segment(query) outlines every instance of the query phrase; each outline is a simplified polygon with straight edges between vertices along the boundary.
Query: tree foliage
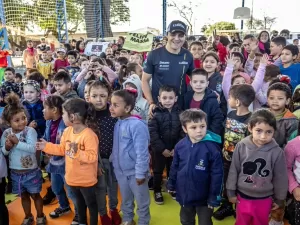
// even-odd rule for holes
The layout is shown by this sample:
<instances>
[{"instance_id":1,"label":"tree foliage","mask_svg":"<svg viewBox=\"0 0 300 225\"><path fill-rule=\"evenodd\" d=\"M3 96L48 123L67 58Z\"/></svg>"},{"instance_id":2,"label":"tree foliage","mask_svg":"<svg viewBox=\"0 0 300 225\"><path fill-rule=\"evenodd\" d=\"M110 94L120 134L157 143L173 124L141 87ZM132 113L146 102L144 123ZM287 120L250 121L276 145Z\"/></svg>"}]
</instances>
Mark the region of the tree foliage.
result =
<instances>
[{"instance_id":1,"label":"tree foliage","mask_svg":"<svg viewBox=\"0 0 300 225\"><path fill-rule=\"evenodd\" d=\"M210 25L208 25L206 31L205 29L205 34L212 34L214 30L235 30L236 28L234 23L223 21Z\"/></svg>"},{"instance_id":2,"label":"tree foliage","mask_svg":"<svg viewBox=\"0 0 300 225\"><path fill-rule=\"evenodd\" d=\"M194 10L198 10L197 9L199 5L196 2L196 4L192 1L191 0L183 4L180 4L175 1L173 1L167 5L170 7L172 7L176 9L176 10L183 19L185 20L189 27L190 34L194 34L193 21Z\"/></svg>"},{"instance_id":3,"label":"tree foliage","mask_svg":"<svg viewBox=\"0 0 300 225\"><path fill-rule=\"evenodd\" d=\"M260 30L265 29L270 29L270 31L272 27L276 22L277 18L275 17L271 17L265 16L263 17L265 18L261 19L254 18L247 20L246 25L248 29Z\"/></svg>"}]
</instances>

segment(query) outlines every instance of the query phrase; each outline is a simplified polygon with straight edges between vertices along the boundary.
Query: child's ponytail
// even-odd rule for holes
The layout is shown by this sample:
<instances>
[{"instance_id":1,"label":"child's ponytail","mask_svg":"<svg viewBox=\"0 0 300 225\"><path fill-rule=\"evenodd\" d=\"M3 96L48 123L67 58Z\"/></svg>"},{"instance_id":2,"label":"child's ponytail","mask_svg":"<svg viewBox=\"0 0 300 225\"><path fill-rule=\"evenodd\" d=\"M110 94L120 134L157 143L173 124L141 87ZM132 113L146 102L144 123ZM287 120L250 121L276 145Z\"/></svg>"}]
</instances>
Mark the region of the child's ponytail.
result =
<instances>
[{"instance_id":1,"label":"child's ponytail","mask_svg":"<svg viewBox=\"0 0 300 225\"><path fill-rule=\"evenodd\" d=\"M98 127L96 121L96 111L94 105L90 103L86 102L85 101L86 105L85 103L86 111L86 115L85 124L94 131L97 135L99 138L99 132Z\"/></svg>"},{"instance_id":2,"label":"child's ponytail","mask_svg":"<svg viewBox=\"0 0 300 225\"><path fill-rule=\"evenodd\" d=\"M4 100L7 105L5 106L2 114L2 118L6 123L10 123L11 120L13 116L21 112L24 112L25 114L25 109L21 103L20 102L20 98L15 93L11 93L5 97L5 100Z\"/></svg>"}]
</instances>

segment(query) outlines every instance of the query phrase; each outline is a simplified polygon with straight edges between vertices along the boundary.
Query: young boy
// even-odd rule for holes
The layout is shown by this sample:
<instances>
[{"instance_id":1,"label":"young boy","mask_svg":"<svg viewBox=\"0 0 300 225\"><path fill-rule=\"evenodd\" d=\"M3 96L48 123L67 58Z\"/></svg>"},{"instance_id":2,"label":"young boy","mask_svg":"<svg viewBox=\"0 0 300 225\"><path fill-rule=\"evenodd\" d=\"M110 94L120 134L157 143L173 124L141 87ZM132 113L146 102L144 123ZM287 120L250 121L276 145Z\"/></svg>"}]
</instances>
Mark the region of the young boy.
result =
<instances>
[{"instance_id":1,"label":"young boy","mask_svg":"<svg viewBox=\"0 0 300 225\"><path fill-rule=\"evenodd\" d=\"M120 53L120 57L124 57L128 59L129 57L128 51L126 50L121 50Z\"/></svg>"},{"instance_id":2,"label":"young boy","mask_svg":"<svg viewBox=\"0 0 300 225\"><path fill-rule=\"evenodd\" d=\"M15 83L16 83L20 85L22 82L23 78L21 74L20 73L16 73L15 79Z\"/></svg>"},{"instance_id":3,"label":"young boy","mask_svg":"<svg viewBox=\"0 0 300 225\"><path fill-rule=\"evenodd\" d=\"M67 59L69 64L70 65L66 67L66 68L69 72L71 76L71 80L74 80L74 77L76 73L80 71L80 67L78 67L77 62L77 53L74 51L72 50L67 52Z\"/></svg>"},{"instance_id":4,"label":"young boy","mask_svg":"<svg viewBox=\"0 0 300 225\"><path fill-rule=\"evenodd\" d=\"M49 57L47 52L43 52L41 55L42 60L37 64L37 70L42 74L46 81L46 83L48 79L48 75L51 74L51 73L53 69L52 66L54 65L50 62L52 61L49 61Z\"/></svg>"},{"instance_id":5,"label":"young boy","mask_svg":"<svg viewBox=\"0 0 300 225\"><path fill-rule=\"evenodd\" d=\"M4 72L4 80L5 80L2 85L1 88L2 95L3 99L4 99L6 95L12 92L16 93L20 98L22 94L21 92L21 89L19 85L20 84L15 83L15 77L16 77L15 73L15 69L11 67L7 67Z\"/></svg>"},{"instance_id":6,"label":"young boy","mask_svg":"<svg viewBox=\"0 0 300 225\"><path fill-rule=\"evenodd\" d=\"M192 91L187 92L184 97L184 109L194 108L203 110L207 115L207 129L217 134L221 135L223 128L224 117L219 104L216 93L207 87L209 83L208 80L208 74L205 70L201 69L195 69L192 73L190 77L191 79L190 84L192 88Z\"/></svg>"},{"instance_id":7,"label":"young boy","mask_svg":"<svg viewBox=\"0 0 300 225\"><path fill-rule=\"evenodd\" d=\"M77 94L72 88L71 78L67 72L61 71L56 74L54 78L54 86L56 90L58 95L64 98L64 100L67 100L71 98L79 98Z\"/></svg>"},{"instance_id":8,"label":"young boy","mask_svg":"<svg viewBox=\"0 0 300 225\"><path fill-rule=\"evenodd\" d=\"M132 115L136 115L140 116L142 120L147 121L148 121L148 117L149 107L148 101L143 97L142 88L142 84L140 79L138 75L134 74L129 77L126 80L123 85L123 88L133 88L136 90L137 90L138 95L136 99L136 103L134 108L132 112Z\"/></svg>"},{"instance_id":9,"label":"young boy","mask_svg":"<svg viewBox=\"0 0 300 225\"><path fill-rule=\"evenodd\" d=\"M271 62L275 65L280 67L282 63L281 60L280 56L284 47L286 46L286 39L284 37L278 36L271 41L270 48L271 53L269 54L273 57L272 58Z\"/></svg>"},{"instance_id":10,"label":"young boy","mask_svg":"<svg viewBox=\"0 0 300 225\"><path fill-rule=\"evenodd\" d=\"M164 203L163 195L161 191L162 175L166 166L167 170L167 177L169 177L170 166L171 166L174 153L174 147L183 136L181 131L182 131L179 115L181 111L176 103L177 101L177 96L176 92L174 88L169 86L162 86L159 90L159 95L158 97L159 103L153 112L153 117L149 121L148 125L150 134L150 142L153 154L153 171L154 175L153 179L154 199L156 203L160 205ZM172 196L174 200L176 197L174 193Z\"/></svg>"},{"instance_id":11,"label":"young boy","mask_svg":"<svg viewBox=\"0 0 300 225\"><path fill-rule=\"evenodd\" d=\"M250 118L251 114L248 108L255 98L255 93L253 87L247 84L241 84L239 85L235 85L231 87L229 94L228 104L234 110L228 113L226 120L225 127L223 155L224 176L223 183L224 187L223 194L223 201L221 207L213 214L214 218L218 220L222 220L226 218L235 214L232 204L229 201L227 197L227 192L225 186L229 171L232 157L236 144L245 137L247 136L248 132L248 119Z\"/></svg>"},{"instance_id":12,"label":"young boy","mask_svg":"<svg viewBox=\"0 0 300 225\"><path fill-rule=\"evenodd\" d=\"M298 56L299 52L299 50L297 46L293 45L288 45L283 48L282 53L280 57L282 62L282 64L280 67L281 74L283 74L289 76L291 80L291 83L290 83L293 88L294 89L300 82L300 64L294 62Z\"/></svg>"},{"instance_id":13,"label":"young boy","mask_svg":"<svg viewBox=\"0 0 300 225\"><path fill-rule=\"evenodd\" d=\"M66 53L65 49L61 48L57 50L57 54L58 58L55 60L54 65L54 72L57 72L59 68L66 67L69 65L68 61L69 60L65 59L65 55Z\"/></svg>"},{"instance_id":14,"label":"young boy","mask_svg":"<svg viewBox=\"0 0 300 225\"><path fill-rule=\"evenodd\" d=\"M220 194L222 190L223 171L222 164L221 150L219 146L221 142L221 138L217 135L208 131L207 130L206 114L202 111L198 109L190 109L183 112L180 116L180 120L183 130L188 135L175 146L173 162L171 168L167 188L172 193L176 192L176 199L181 206L180 215L181 225L195 225L195 215L198 214L198 224L213 225L211 218L214 208L220 205L219 204L221 199Z\"/></svg>"}]
</instances>

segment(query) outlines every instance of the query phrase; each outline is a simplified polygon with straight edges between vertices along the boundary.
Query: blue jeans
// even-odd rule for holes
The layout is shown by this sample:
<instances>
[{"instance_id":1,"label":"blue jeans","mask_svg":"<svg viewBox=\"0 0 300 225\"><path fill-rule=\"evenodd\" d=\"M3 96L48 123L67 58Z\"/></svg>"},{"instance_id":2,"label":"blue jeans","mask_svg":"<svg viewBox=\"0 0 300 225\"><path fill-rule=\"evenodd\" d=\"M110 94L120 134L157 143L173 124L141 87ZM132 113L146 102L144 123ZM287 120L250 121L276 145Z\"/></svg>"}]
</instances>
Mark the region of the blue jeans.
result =
<instances>
[{"instance_id":1,"label":"blue jeans","mask_svg":"<svg viewBox=\"0 0 300 225\"><path fill-rule=\"evenodd\" d=\"M141 185L137 185L136 179L134 175L132 176L125 176L119 173L119 174L115 171L116 176L118 181L122 198L121 210L123 214L123 219L122 217L123 222L129 222L133 220L134 216L134 210L135 206L134 202L136 201L137 203L138 225L149 225L150 221L150 212L149 208L150 202L150 198L148 186L148 179Z\"/></svg>"},{"instance_id":2,"label":"blue jeans","mask_svg":"<svg viewBox=\"0 0 300 225\"><path fill-rule=\"evenodd\" d=\"M65 181L64 174L61 174L51 173L51 182L52 190L56 196L58 200L60 207L60 208L64 209L68 207L69 207L69 203L64 187L65 184L66 186L66 188L68 196L72 201L74 205L76 215L77 214L76 199L76 198L69 185L67 185Z\"/></svg>"}]
</instances>

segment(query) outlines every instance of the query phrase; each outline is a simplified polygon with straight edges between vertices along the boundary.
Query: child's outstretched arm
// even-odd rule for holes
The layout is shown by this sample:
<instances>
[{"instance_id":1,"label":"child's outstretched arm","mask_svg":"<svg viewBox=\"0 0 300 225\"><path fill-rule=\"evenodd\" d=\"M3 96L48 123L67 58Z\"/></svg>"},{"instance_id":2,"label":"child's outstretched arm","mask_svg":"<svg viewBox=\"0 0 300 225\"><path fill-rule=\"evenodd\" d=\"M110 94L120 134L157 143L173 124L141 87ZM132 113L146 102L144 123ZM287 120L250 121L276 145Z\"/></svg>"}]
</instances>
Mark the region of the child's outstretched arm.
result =
<instances>
[{"instance_id":1,"label":"child's outstretched arm","mask_svg":"<svg viewBox=\"0 0 300 225\"><path fill-rule=\"evenodd\" d=\"M228 176L226 183L227 194L229 199L232 203L236 203L233 201L236 201L236 194L238 181L238 177L241 170L241 165L239 153L240 147L240 143L238 143L235 148L235 150L233 153L232 160Z\"/></svg>"},{"instance_id":2,"label":"child's outstretched arm","mask_svg":"<svg viewBox=\"0 0 300 225\"><path fill-rule=\"evenodd\" d=\"M178 149L177 144L174 149L174 154L172 164L170 168L169 179L168 178L167 189L170 191L176 191L177 174L179 166L179 160Z\"/></svg>"},{"instance_id":3,"label":"child's outstretched arm","mask_svg":"<svg viewBox=\"0 0 300 225\"><path fill-rule=\"evenodd\" d=\"M43 139L40 140L36 145L36 149L40 151L43 151L48 154L53 155L60 156L64 156L65 154L65 144L66 146L65 132L62 135L60 142L60 144L54 144L50 142L48 142Z\"/></svg>"},{"instance_id":4,"label":"child's outstretched arm","mask_svg":"<svg viewBox=\"0 0 300 225\"><path fill-rule=\"evenodd\" d=\"M137 156L136 160L135 169L135 173L136 179L146 179L149 171L149 164L150 160L148 147L149 145L149 141L150 137L149 136L149 132L147 126L143 124L142 126L135 127L135 129L132 129L132 135L134 147Z\"/></svg>"},{"instance_id":5,"label":"child's outstretched arm","mask_svg":"<svg viewBox=\"0 0 300 225\"><path fill-rule=\"evenodd\" d=\"M212 154L210 169L210 174L211 180L210 187L210 191L208 199L208 205L214 207L216 207L220 205L222 189L223 179L223 166L221 153L221 149L217 149L219 150L213 155Z\"/></svg>"},{"instance_id":6,"label":"child's outstretched arm","mask_svg":"<svg viewBox=\"0 0 300 225\"><path fill-rule=\"evenodd\" d=\"M292 193L295 188L299 187L299 184L295 178L293 171L293 166L294 168L295 161L298 156L300 156L296 153L299 152L297 148L299 147L295 146L295 142L289 142L286 146L284 150L286 161L288 177L289 188L289 192Z\"/></svg>"},{"instance_id":7,"label":"child's outstretched arm","mask_svg":"<svg viewBox=\"0 0 300 225\"><path fill-rule=\"evenodd\" d=\"M256 93L261 90L263 83L264 78L267 64L269 59L268 55L265 54L261 59L260 64L257 71L254 81L252 82L252 86L255 92Z\"/></svg>"},{"instance_id":8,"label":"child's outstretched arm","mask_svg":"<svg viewBox=\"0 0 300 225\"><path fill-rule=\"evenodd\" d=\"M287 167L285 159L284 153L285 152L281 151L276 160L274 164L273 175L272 184L273 182L274 194L274 201L279 207L283 207L286 197L288 190L288 178Z\"/></svg>"},{"instance_id":9,"label":"child's outstretched arm","mask_svg":"<svg viewBox=\"0 0 300 225\"><path fill-rule=\"evenodd\" d=\"M223 93L225 97L226 100L230 99L229 98L229 92L231 85L231 81L234 67L234 63L233 58L232 56L228 57L227 58L227 65L224 74L222 83L222 87Z\"/></svg>"}]
</instances>

